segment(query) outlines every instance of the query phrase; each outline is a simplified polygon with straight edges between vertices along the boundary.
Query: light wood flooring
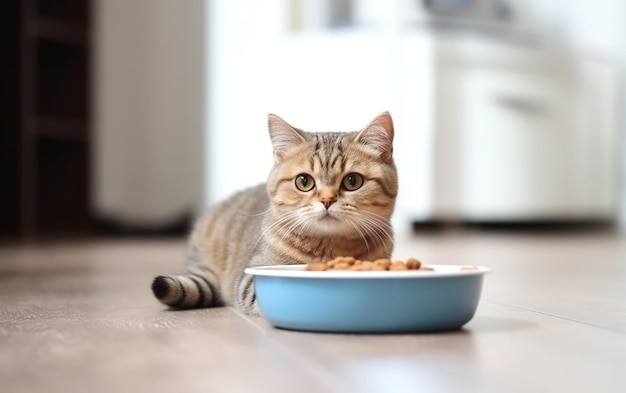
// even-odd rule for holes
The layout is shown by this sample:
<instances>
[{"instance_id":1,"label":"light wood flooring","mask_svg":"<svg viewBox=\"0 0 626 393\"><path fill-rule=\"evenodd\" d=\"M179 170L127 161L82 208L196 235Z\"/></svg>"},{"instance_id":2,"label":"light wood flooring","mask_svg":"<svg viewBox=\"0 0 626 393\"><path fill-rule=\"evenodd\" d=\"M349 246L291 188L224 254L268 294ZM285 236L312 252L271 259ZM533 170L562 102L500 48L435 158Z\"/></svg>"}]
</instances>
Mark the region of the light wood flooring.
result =
<instances>
[{"instance_id":1,"label":"light wood flooring","mask_svg":"<svg viewBox=\"0 0 626 393\"><path fill-rule=\"evenodd\" d=\"M427 263L488 265L494 271L485 277L482 299L474 319L459 331L443 333L362 335L306 333L275 329L262 318L246 317L229 308L177 311L167 310L152 297L149 287L154 275L179 271L185 252L184 240L109 240L0 247L0 392L17 392L313 392L626 392L626 243L620 233L549 233L474 231L398 235L396 257L417 256Z\"/></svg>"}]
</instances>

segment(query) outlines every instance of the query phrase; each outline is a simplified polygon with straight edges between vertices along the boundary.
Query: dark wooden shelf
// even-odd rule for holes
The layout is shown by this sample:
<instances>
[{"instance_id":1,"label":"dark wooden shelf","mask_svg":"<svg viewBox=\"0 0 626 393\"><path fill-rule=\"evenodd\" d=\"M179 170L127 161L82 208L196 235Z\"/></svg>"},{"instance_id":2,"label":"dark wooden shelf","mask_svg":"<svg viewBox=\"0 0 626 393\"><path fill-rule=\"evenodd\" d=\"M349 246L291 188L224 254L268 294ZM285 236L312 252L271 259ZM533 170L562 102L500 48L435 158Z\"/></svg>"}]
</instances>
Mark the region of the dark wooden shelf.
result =
<instances>
[{"instance_id":1,"label":"dark wooden shelf","mask_svg":"<svg viewBox=\"0 0 626 393\"><path fill-rule=\"evenodd\" d=\"M70 45L84 46L88 44L88 30L83 26L75 25L65 22L61 22L51 19L43 17L38 17L37 19L30 21L28 31L32 36Z\"/></svg>"},{"instance_id":2,"label":"dark wooden shelf","mask_svg":"<svg viewBox=\"0 0 626 393\"><path fill-rule=\"evenodd\" d=\"M39 17L40 16L75 25L88 26L90 25L90 0L36 0L36 6Z\"/></svg>"},{"instance_id":3,"label":"dark wooden shelf","mask_svg":"<svg viewBox=\"0 0 626 393\"><path fill-rule=\"evenodd\" d=\"M91 140L90 133L90 59L91 55L90 0L3 0L0 4L0 81L3 87L0 92L0 184L7 184L8 190L0 195L0 235L28 239L73 235L83 236L92 231L94 226L90 205Z\"/></svg>"},{"instance_id":4,"label":"dark wooden shelf","mask_svg":"<svg viewBox=\"0 0 626 393\"><path fill-rule=\"evenodd\" d=\"M89 64L87 51L83 48L43 39L36 42L38 63L36 67L37 71L37 106L36 111L39 115L82 119L86 118L88 109L88 70Z\"/></svg>"},{"instance_id":5,"label":"dark wooden shelf","mask_svg":"<svg viewBox=\"0 0 626 393\"><path fill-rule=\"evenodd\" d=\"M79 141L86 142L89 136L87 130L88 124L83 120L78 120L66 118L44 117L34 118L32 120L35 124L33 128L36 132L36 136L41 137L70 141Z\"/></svg>"},{"instance_id":6,"label":"dark wooden shelf","mask_svg":"<svg viewBox=\"0 0 626 393\"><path fill-rule=\"evenodd\" d=\"M89 189L85 183L88 178L88 156L89 152L82 143L68 143L65 139L51 138L38 138L36 144L38 153L37 166L37 193L36 200L38 213L36 217L37 236L41 236L73 233L77 234L89 229L90 214Z\"/></svg>"}]
</instances>

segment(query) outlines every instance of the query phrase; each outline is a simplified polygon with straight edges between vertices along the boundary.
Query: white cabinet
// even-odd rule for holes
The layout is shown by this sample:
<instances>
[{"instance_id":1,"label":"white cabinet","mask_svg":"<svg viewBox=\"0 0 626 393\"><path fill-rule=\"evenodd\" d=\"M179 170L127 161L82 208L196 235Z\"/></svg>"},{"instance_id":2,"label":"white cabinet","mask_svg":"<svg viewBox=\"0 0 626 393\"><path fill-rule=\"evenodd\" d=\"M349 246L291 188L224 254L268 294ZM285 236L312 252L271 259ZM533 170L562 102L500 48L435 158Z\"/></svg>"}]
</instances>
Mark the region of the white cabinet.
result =
<instances>
[{"instance_id":1,"label":"white cabinet","mask_svg":"<svg viewBox=\"0 0 626 393\"><path fill-rule=\"evenodd\" d=\"M616 83L611 84L611 77L600 78L574 58L546 53L535 49L505 45L467 47L445 41L438 49L435 127L435 174L433 215L437 218L477 221L604 219L618 215L618 172ZM588 104L590 99L613 104L600 110ZM597 87L589 88L590 79Z\"/></svg>"}]
</instances>

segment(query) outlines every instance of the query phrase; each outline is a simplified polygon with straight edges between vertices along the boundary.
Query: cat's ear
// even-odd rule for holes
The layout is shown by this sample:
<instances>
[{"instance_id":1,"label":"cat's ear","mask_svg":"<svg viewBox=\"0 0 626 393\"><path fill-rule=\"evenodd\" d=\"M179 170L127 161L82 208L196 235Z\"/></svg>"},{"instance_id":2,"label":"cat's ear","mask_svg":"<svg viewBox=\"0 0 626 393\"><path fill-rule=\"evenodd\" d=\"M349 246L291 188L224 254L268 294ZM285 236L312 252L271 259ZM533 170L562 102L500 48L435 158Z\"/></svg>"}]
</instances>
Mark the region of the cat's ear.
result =
<instances>
[{"instance_id":1,"label":"cat's ear","mask_svg":"<svg viewBox=\"0 0 626 393\"><path fill-rule=\"evenodd\" d=\"M285 154L294 147L302 143L306 140L304 136L301 132L290 125L285 121L279 117L273 114L268 114L268 127L274 153L274 159L276 163L280 163L283 159Z\"/></svg>"},{"instance_id":2,"label":"cat's ear","mask_svg":"<svg viewBox=\"0 0 626 393\"><path fill-rule=\"evenodd\" d=\"M381 158L386 161L392 159L393 149L394 128L392 119L389 112L384 112L380 114L365 127L357 136L356 141L364 144L380 152Z\"/></svg>"}]
</instances>

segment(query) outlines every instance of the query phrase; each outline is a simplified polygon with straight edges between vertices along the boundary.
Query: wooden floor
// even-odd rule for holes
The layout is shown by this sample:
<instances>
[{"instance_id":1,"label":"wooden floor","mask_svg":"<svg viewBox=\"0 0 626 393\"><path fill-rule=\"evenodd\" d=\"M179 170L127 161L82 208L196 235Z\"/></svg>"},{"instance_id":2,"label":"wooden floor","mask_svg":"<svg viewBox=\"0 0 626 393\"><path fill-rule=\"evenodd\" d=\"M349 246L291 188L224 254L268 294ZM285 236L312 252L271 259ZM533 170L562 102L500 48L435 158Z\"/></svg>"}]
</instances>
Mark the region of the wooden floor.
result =
<instances>
[{"instance_id":1,"label":"wooden floor","mask_svg":"<svg viewBox=\"0 0 626 393\"><path fill-rule=\"evenodd\" d=\"M0 392L296 392L626 392L626 243L619 233L584 233L556 234L480 232L473 231L399 236L396 257L417 256L427 263L474 264L490 266L494 271L486 276L481 303L473 320L460 331L436 334L360 335L304 333L275 329L261 318L248 318L228 308L170 312L154 300L148 287L154 275L180 270L185 248L184 241L166 240L99 241L31 246L4 246L0 250Z\"/></svg>"}]
</instances>

